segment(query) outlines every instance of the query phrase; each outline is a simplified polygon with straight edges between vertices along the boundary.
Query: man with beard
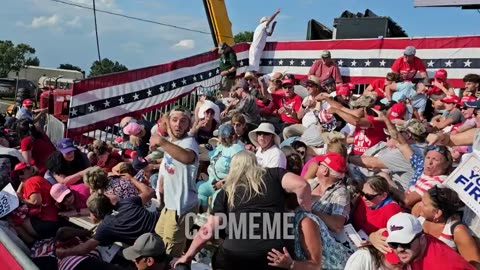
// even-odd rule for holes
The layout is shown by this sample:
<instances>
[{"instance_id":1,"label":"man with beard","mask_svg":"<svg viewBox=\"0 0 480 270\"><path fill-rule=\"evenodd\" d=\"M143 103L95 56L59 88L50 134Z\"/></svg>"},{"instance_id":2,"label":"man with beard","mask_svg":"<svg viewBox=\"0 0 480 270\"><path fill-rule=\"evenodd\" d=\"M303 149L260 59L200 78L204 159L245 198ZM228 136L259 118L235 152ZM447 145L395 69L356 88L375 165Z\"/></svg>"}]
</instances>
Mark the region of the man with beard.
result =
<instances>
[{"instance_id":1,"label":"man with beard","mask_svg":"<svg viewBox=\"0 0 480 270\"><path fill-rule=\"evenodd\" d=\"M185 225L194 223L185 220L188 213L196 213L198 208L197 192L195 186L196 178L199 162L198 158L199 148L198 144L194 138L187 135L191 125L190 112L180 107L176 107L169 113L167 124L167 129L170 137L167 139L157 134L153 135L150 140L150 147L161 147L164 152L164 157L160 165L159 174L159 183L156 190L158 191L163 182L164 205L155 229L156 233L160 235L165 243L167 254L176 257L180 257L184 250L186 242L186 230Z\"/></svg>"}]
</instances>

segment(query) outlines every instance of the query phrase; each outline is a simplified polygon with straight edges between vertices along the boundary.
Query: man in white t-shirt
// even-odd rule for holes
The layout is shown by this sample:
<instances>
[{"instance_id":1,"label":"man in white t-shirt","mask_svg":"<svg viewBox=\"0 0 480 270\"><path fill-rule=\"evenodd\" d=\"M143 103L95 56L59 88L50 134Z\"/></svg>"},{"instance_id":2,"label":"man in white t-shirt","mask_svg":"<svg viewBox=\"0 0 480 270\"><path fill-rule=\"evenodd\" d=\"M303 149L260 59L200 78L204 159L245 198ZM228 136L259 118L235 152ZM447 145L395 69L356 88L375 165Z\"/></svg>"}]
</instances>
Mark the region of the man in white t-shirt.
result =
<instances>
[{"instance_id":1,"label":"man in white t-shirt","mask_svg":"<svg viewBox=\"0 0 480 270\"><path fill-rule=\"evenodd\" d=\"M254 32L253 40L250 46L249 53L249 71L255 72L259 72L260 61L262 54L266 44L267 36L272 36L276 23L274 22L270 30L268 29L270 24L274 19L280 12L280 9L277 9L273 15L269 17L262 17L259 24L256 28Z\"/></svg>"},{"instance_id":2,"label":"man in white t-shirt","mask_svg":"<svg viewBox=\"0 0 480 270\"><path fill-rule=\"evenodd\" d=\"M152 134L150 141L150 147L161 147L164 151L164 157L160 165L159 174L159 182L157 186L157 195L160 188L163 187L164 208L162 209L160 217L156 225L155 232L161 236L165 243L167 253L172 256L176 257L180 257L184 250L186 243L186 236L185 232L191 228L186 228L186 224L194 224L191 222L185 222L185 216L189 213L197 213L199 203L195 184L199 161L198 157L199 149L198 144L194 138L187 135L191 125L190 112L182 108L174 108L168 116L167 127L170 138L166 139L158 134Z\"/></svg>"}]
</instances>

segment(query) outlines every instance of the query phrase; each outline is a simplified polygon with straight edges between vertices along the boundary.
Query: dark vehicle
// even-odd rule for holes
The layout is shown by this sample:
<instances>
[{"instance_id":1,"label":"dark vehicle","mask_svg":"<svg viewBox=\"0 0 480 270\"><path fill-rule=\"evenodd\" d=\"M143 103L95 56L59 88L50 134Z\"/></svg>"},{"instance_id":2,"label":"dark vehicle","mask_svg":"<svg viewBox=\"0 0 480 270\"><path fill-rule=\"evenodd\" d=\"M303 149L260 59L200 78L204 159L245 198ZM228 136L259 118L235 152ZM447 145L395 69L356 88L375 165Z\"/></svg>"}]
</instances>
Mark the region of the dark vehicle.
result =
<instances>
[{"instance_id":1,"label":"dark vehicle","mask_svg":"<svg viewBox=\"0 0 480 270\"><path fill-rule=\"evenodd\" d=\"M37 86L31 81L24 79L18 79L18 84L16 78L0 78L0 98L15 98L16 96L23 100L23 99L28 98L32 99L35 103L38 100L40 93Z\"/></svg>"}]
</instances>

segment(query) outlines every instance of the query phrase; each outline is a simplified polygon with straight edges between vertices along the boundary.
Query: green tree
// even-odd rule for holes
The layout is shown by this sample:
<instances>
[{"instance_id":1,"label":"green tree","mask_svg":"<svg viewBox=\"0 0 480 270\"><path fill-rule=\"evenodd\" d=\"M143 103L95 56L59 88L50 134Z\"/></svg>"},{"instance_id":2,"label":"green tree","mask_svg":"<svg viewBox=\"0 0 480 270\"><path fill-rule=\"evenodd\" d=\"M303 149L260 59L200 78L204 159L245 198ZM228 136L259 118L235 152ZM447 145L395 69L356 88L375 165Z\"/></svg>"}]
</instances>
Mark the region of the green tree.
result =
<instances>
[{"instance_id":1,"label":"green tree","mask_svg":"<svg viewBox=\"0 0 480 270\"><path fill-rule=\"evenodd\" d=\"M245 32L240 32L235 35L234 38L235 43L250 42L254 41L253 40L253 38L254 32L248 31L243 31Z\"/></svg>"},{"instance_id":2,"label":"green tree","mask_svg":"<svg viewBox=\"0 0 480 270\"><path fill-rule=\"evenodd\" d=\"M114 62L108 58L104 58L101 62L97 60L93 62L93 63L90 69L90 73L88 77L94 77L107 74L126 71L129 69L125 66L116 61Z\"/></svg>"},{"instance_id":3,"label":"green tree","mask_svg":"<svg viewBox=\"0 0 480 270\"><path fill-rule=\"evenodd\" d=\"M34 56L35 52L34 48L27 44L22 43L15 45L12 41L8 40L0 40L0 77L7 77L9 72L14 71L18 71L26 65L34 65L39 66L40 62L38 58Z\"/></svg>"},{"instance_id":4,"label":"green tree","mask_svg":"<svg viewBox=\"0 0 480 270\"><path fill-rule=\"evenodd\" d=\"M81 68L77 66L72 65L72 64L67 63L65 64L60 64L58 67L58 69L75 70L81 72L83 72Z\"/></svg>"}]
</instances>

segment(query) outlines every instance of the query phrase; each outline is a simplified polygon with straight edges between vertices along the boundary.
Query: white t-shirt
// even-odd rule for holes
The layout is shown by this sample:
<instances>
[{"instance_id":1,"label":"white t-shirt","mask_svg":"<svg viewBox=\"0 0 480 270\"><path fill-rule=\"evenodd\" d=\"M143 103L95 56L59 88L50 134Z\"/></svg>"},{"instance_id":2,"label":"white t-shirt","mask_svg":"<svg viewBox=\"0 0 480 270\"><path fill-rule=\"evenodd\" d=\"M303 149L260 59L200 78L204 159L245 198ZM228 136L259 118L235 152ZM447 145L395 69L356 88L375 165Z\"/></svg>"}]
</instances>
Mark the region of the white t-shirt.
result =
<instances>
[{"instance_id":1,"label":"white t-shirt","mask_svg":"<svg viewBox=\"0 0 480 270\"><path fill-rule=\"evenodd\" d=\"M345 266L345 269L352 270L377 270L379 269L375 267L375 263L372 257L372 256L368 250L364 248L360 248L362 249L359 249L350 256Z\"/></svg>"},{"instance_id":2,"label":"white t-shirt","mask_svg":"<svg viewBox=\"0 0 480 270\"><path fill-rule=\"evenodd\" d=\"M180 162L172 158L166 151L159 170L159 177L163 177L164 197L165 207L170 210L176 210L180 216L184 214L188 210L198 205L198 200L196 186L195 187L197 171L199 164L198 154L199 152L199 145L193 137L186 137L180 140L171 142L185 149L189 149L195 152L196 156L194 163L188 165Z\"/></svg>"},{"instance_id":3,"label":"white t-shirt","mask_svg":"<svg viewBox=\"0 0 480 270\"><path fill-rule=\"evenodd\" d=\"M257 150L256 155L257 160L260 165L265 168L282 168L286 169L286 167L287 163L285 154L278 148L279 147L275 145L263 152L259 149Z\"/></svg>"},{"instance_id":4,"label":"white t-shirt","mask_svg":"<svg viewBox=\"0 0 480 270\"><path fill-rule=\"evenodd\" d=\"M302 119L302 125L307 128L312 125L318 123L318 118L316 114L316 112L318 112L322 110L326 110L330 108L330 105L325 101L321 102L317 102L317 104L315 108L309 108L305 109L305 114ZM302 104L303 106L307 106L309 102L309 101L314 99L315 98L309 95L303 99Z\"/></svg>"}]
</instances>

